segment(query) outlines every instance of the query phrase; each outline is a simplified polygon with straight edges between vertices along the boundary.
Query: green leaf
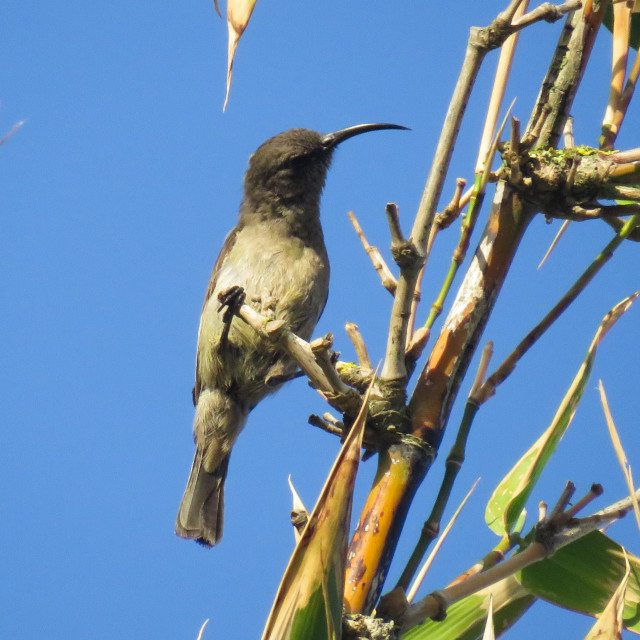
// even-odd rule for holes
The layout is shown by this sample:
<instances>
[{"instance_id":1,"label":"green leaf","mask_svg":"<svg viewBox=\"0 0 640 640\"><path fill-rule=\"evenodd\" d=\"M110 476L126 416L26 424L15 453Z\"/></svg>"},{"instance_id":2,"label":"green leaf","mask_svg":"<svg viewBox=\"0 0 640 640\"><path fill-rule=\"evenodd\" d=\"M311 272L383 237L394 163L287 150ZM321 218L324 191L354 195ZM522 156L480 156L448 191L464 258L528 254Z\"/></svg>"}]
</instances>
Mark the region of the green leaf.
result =
<instances>
[{"instance_id":1,"label":"green leaf","mask_svg":"<svg viewBox=\"0 0 640 640\"><path fill-rule=\"evenodd\" d=\"M538 479L572 420L592 370L597 348L604 336L640 293L636 293L617 304L603 319L593 339L582 364L569 389L565 395L549 427L522 457L498 485L489 500L485 513L485 519L489 527L500 536L510 532L517 521Z\"/></svg>"},{"instance_id":2,"label":"green leaf","mask_svg":"<svg viewBox=\"0 0 640 640\"><path fill-rule=\"evenodd\" d=\"M402 640L474 640L482 637L486 623L489 606L489 595L493 594L493 619L496 636L501 634L521 617L535 601L535 597L522 587L512 575L489 588L484 589L453 604L447 610L447 616L444 621L438 622L428 620L402 635Z\"/></svg>"},{"instance_id":3,"label":"green leaf","mask_svg":"<svg viewBox=\"0 0 640 640\"><path fill-rule=\"evenodd\" d=\"M518 578L522 585L533 594L561 607L595 616L600 616L625 575L626 566L623 548L614 541L599 531L594 531L560 549L552 556L521 571ZM625 595L623 618L625 628L640 634L640 559L626 552L631 569Z\"/></svg>"}]
</instances>

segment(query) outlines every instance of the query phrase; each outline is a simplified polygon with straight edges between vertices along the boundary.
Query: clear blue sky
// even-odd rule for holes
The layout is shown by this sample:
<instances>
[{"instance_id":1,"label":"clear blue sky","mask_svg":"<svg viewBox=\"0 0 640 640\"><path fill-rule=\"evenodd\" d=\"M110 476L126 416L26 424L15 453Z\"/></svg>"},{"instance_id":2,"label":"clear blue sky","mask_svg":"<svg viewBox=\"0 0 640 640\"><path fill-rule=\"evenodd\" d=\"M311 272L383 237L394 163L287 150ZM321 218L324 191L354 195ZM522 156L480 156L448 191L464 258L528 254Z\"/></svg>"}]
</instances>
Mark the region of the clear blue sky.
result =
<instances>
[{"instance_id":1,"label":"clear blue sky","mask_svg":"<svg viewBox=\"0 0 640 640\"><path fill-rule=\"evenodd\" d=\"M235 450L228 479L225 540L210 552L174 536L173 523L193 455L191 392L199 311L212 264L236 216L247 158L265 138L296 125L327 132L357 123L385 121L412 127L412 132L377 132L348 141L336 155L323 197L323 218L333 273L331 295L316 334L333 331L345 359L353 357L343 322L358 322L375 362L382 357L390 302L346 218L354 209L371 240L385 251L389 243L384 214L385 202L396 201L407 230L422 192L430 158L462 57L469 25L486 24L503 5L501 1L441 3L307 3L260 0L239 48L230 102L223 115L227 30L209 2L9 2L0 11L0 133L25 119L24 127L1 149L2 211L0 218L0 408L2 596L0 600L0 637L32 639L194 638L205 617L212 620L204 638L258 638L293 543L287 474L311 508L339 445L335 439L305 424L309 414L326 410L318 396L300 379L257 407ZM496 541L482 520L485 503L495 484L550 421L605 311L639 287L637 245L628 245L478 415L454 499L458 502L479 475L483 479L434 568L426 589L440 588L484 554ZM625 489L604 425L595 387L602 377L631 463L638 467L638 309L633 307L606 339L578 414L532 501L554 501L568 478L583 492L595 480L606 485L600 506L623 496ZM560 225L538 219L531 226L484 337L495 340L496 364L549 308L611 236L605 224L575 224L543 270L535 267ZM540 24L525 32L506 101L518 97L514 113L525 122L561 26ZM577 143L595 145L607 93L610 35L601 37L574 113ZM495 56L488 59L469 108L445 197L456 176L471 177ZM440 456L409 517L390 579L397 577L430 507L460 411L457 407ZM539 606L507 638L557 637L559 625L570 624L571 637L582 637L591 621ZM424 296L429 301L437 291L458 232L452 230L435 250ZM618 141L623 148L640 146L636 108ZM376 464L364 463L353 511L358 512ZM611 532L640 552L631 519Z\"/></svg>"}]
</instances>

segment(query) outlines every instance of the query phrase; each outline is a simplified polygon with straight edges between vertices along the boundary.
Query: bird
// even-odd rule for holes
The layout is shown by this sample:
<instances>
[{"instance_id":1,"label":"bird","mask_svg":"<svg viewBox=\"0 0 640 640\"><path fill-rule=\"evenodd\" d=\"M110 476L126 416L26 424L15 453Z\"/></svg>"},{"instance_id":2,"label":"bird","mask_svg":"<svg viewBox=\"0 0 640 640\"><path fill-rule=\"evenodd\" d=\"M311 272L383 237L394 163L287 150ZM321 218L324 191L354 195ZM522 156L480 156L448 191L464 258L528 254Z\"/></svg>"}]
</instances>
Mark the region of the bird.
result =
<instances>
[{"instance_id":1,"label":"bird","mask_svg":"<svg viewBox=\"0 0 640 640\"><path fill-rule=\"evenodd\" d=\"M244 187L237 225L228 234L213 268L202 308L198 333L193 401L195 408L193 431L196 450L189 478L178 512L175 529L178 536L196 541L207 547L215 546L223 536L224 488L232 447L245 425L248 415L261 399L275 391L297 374L296 363L287 355L259 337L255 331L232 313L221 313L221 302L245 302L258 311L283 322L302 339L309 340L327 301L330 269L320 221L320 199L334 151L338 145L349 138L367 132L386 129L408 129L399 125L378 123L356 125L324 135L310 129L294 128L270 137L251 155L244 179Z\"/></svg>"}]
</instances>

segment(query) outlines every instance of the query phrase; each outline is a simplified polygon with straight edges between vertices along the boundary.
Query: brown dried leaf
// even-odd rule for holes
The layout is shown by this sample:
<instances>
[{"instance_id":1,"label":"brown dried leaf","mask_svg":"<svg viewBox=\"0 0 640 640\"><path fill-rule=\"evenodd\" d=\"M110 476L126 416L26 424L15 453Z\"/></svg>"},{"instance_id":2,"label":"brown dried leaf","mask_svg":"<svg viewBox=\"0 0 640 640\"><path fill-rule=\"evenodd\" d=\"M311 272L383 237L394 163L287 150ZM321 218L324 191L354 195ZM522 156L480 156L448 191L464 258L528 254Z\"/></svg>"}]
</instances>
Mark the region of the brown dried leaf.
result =
<instances>
[{"instance_id":1,"label":"brown dried leaf","mask_svg":"<svg viewBox=\"0 0 640 640\"><path fill-rule=\"evenodd\" d=\"M223 111L225 110L228 102L232 76L233 64L235 53L239 40L247 26L256 3L256 0L228 0L227 7L228 41L228 63L226 93Z\"/></svg>"}]
</instances>

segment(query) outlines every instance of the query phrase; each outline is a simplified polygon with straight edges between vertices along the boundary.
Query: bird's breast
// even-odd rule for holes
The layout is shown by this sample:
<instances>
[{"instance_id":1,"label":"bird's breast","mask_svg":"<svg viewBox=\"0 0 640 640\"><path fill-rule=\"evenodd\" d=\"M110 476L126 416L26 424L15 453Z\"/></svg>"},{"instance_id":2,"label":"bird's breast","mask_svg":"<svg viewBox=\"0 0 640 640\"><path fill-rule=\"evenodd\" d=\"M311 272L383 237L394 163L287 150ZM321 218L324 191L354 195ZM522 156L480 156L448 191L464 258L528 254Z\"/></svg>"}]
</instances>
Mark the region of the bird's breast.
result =
<instances>
[{"instance_id":1,"label":"bird's breast","mask_svg":"<svg viewBox=\"0 0 640 640\"><path fill-rule=\"evenodd\" d=\"M220 343L223 327L222 315L219 309L218 294L233 286L241 286L246 292L246 302L262 315L283 321L297 334L304 339L309 339L324 307L328 293L329 267L326 251L321 236L319 242L310 245L295 237L285 238L260 225L240 230L233 245L223 260L218 271L214 290L203 309L200 325L198 351L202 378L220 382L230 376L224 384L232 384L237 374L241 360L253 371L251 377L260 377L273 362L274 352L254 331L239 318L233 318L226 348L221 348Z\"/></svg>"}]
</instances>

